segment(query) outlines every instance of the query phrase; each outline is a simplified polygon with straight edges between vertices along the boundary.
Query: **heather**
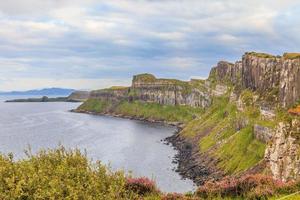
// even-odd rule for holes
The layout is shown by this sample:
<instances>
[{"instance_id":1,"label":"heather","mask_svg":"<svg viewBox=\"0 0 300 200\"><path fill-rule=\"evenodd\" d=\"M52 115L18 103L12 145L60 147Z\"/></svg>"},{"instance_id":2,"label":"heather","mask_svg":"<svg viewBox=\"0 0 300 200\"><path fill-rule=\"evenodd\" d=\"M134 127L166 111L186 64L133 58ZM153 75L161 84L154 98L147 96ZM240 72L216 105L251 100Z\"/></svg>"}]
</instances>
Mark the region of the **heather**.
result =
<instances>
[{"instance_id":1,"label":"heather","mask_svg":"<svg viewBox=\"0 0 300 200\"><path fill-rule=\"evenodd\" d=\"M284 182L276 180L269 176L258 174L253 175L247 175L239 177L226 177L220 181L216 182L206 182L203 186L199 187L196 193L200 197L206 199L214 199L218 198L223 199L264 199L277 198L282 197L298 192L300 188L300 182ZM291 196L291 197L295 196L296 194Z\"/></svg>"}]
</instances>

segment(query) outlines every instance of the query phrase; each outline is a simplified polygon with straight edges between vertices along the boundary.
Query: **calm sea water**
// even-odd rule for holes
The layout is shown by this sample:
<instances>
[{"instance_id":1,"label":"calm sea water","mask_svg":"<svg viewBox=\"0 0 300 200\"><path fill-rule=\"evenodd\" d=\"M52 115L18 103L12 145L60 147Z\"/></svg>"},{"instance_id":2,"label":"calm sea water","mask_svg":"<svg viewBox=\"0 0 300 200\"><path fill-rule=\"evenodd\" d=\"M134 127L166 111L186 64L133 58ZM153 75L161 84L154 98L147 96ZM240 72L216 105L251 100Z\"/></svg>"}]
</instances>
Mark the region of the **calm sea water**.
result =
<instances>
[{"instance_id":1,"label":"calm sea water","mask_svg":"<svg viewBox=\"0 0 300 200\"><path fill-rule=\"evenodd\" d=\"M61 144L67 147L78 148L87 151L87 155L93 160L100 160L104 163L110 165L113 170L122 169L126 171L130 171L136 176L146 176L154 179L162 190L168 192L185 192L190 191L194 188L191 180L183 180L173 169L177 166L171 162L176 152L171 146L165 145L161 140L173 134L175 129L170 127L132 120L111 117L72 113L68 111L77 107L79 103L4 103L2 100L18 98L0 96L0 152L5 153L13 152L17 159L25 157L24 150L30 145L33 153L42 148L53 148Z\"/></svg>"}]
</instances>

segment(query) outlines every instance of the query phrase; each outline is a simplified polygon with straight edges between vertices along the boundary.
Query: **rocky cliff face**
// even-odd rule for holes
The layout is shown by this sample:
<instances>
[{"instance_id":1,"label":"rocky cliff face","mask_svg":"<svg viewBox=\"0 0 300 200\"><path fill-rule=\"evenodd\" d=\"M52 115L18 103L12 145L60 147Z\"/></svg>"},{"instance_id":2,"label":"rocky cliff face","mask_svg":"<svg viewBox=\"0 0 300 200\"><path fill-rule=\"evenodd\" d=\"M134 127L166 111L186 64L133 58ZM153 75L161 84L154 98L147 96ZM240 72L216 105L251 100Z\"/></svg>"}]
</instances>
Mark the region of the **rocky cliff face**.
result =
<instances>
[{"instance_id":1,"label":"rocky cliff face","mask_svg":"<svg viewBox=\"0 0 300 200\"><path fill-rule=\"evenodd\" d=\"M281 72L280 74L279 95L280 101L284 104L282 105L286 107L292 104L300 99L300 58L292 60L288 59L285 59L283 63Z\"/></svg>"},{"instance_id":2,"label":"rocky cliff face","mask_svg":"<svg viewBox=\"0 0 300 200\"><path fill-rule=\"evenodd\" d=\"M210 105L211 99L207 89L206 89L204 84L200 81L194 80L187 82L171 79L156 79L153 75L147 74L140 75L134 76L132 83L131 92L135 93L135 98L145 101L149 102L153 102L161 104L174 105L188 105L194 107L206 107Z\"/></svg>"},{"instance_id":3,"label":"rocky cliff face","mask_svg":"<svg viewBox=\"0 0 300 200\"><path fill-rule=\"evenodd\" d=\"M256 106L259 107L261 120L274 121L276 117L275 111L277 107L289 108L300 100L300 61L299 54L286 54L282 56L274 56L266 54L253 53L247 53L242 57L242 61L234 64L223 61L219 62L212 70L210 74L209 80L216 83L216 89L221 83L233 86L236 90L232 92L230 98L232 103L236 103L238 110L244 111L241 99L240 92L247 89L253 92ZM291 122L280 122L274 129L254 124L253 131L255 138L267 144L265 155L265 160L270 171L274 178L279 179L284 181L293 180L300 178L300 147L299 143L300 135L300 120L295 117Z\"/></svg>"},{"instance_id":4,"label":"rocky cliff face","mask_svg":"<svg viewBox=\"0 0 300 200\"><path fill-rule=\"evenodd\" d=\"M194 107L207 107L210 105L211 101L210 93L204 83L204 81L198 80L192 80L188 82L181 81L173 79L156 79L153 75L149 74L141 74L133 77L132 86L127 88L122 88L114 87L112 88L93 91L90 94L90 98L112 101L129 100L127 101L137 100L156 103L164 105L186 105Z\"/></svg>"},{"instance_id":5,"label":"rocky cliff face","mask_svg":"<svg viewBox=\"0 0 300 200\"><path fill-rule=\"evenodd\" d=\"M234 64L222 61L214 68L212 70L210 74L210 79L214 79L219 82L229 81L236 86L241 86L242 89L249 89L260 93L266 100L274 102L275 101L279 103L284 107L288 107L294 104L298 100L300 99L300 57L278 56L274 56L266 54L255 53L251 53L247 53L242 57L242 61Z\"/></svg>"},{"instance_id":6,"label":"rocky cliff face","mask_svg":"<svg viewBox=\"0 0 300 200\"><path fill-rule=\"evenodd\" d=\"M241 78L242 62L239 61L234 64L224 61L220 61L217 65L216 67L213 67L210 73L209 79L214 81L214 80L220 83L226 83L230 82L236 85L240 83Z\"/></svg>"},{"instance_id":7,"label":"rocky cliff face","mask_svg":"<svg viewBox=\"0 0 300 200\"><path fill-rule=\"evenodd\" d=\"M90 96L90 92L86 91L75 91L71 93L72 94L68 96L68 99L71 100L79 101L83 101L89 98Z\"/></svg>"},{"instance_id":8,"label":"rocky cliff face","mask_svg":"<svg viewBox=\"0 0 300 200\"><path fill-rule=\"evenodd\" d=\"M113 102L122 100L127 99L129 91L129 88L125 87L114 87L106 89L92 91L90 94L90 98L95 99L101 99L101 100Z\"/></svg>"},{"instance_id":9,"label":"rocky cliff face","mask_svg":"<svg viewBox=\"0 0 300 200\"><path fill-rule=\"evenodd\" d=\"M300 132L300 120L294 120L290 123L284 123L282 122L277 126L273 136L266 150L265 155L265 159L272 174L276 178L285 181L299 179L300 177L300 147L299 142L297 136Z\"/></svg>"}]
</instances>

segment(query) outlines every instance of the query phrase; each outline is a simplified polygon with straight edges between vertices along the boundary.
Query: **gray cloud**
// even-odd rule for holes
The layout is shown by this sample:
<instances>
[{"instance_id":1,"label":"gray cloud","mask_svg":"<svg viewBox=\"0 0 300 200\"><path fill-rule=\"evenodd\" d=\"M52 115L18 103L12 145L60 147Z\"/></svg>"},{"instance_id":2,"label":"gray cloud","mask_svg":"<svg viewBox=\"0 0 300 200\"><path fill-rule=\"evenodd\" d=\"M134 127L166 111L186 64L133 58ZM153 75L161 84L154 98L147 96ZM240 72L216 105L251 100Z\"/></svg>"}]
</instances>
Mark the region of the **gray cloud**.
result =
<instances>
[{"instance_id":1,"label":"gray cloud","mask_svg":"<svg viewBox=\"0 0 300 200\"><path fill-rule=\"evenodd\" d=\"M134 73L150 72L162 76L187 79L193 76L206 77L210 68L219 60L236 60L246 51L263 51L278 54L287 51L299 51L300 42L299 29L300 25L299 4L296 0L261 1L255 0L247 2L235 0L174 0L154 1L114 0L108 1L84 0L14 0L6 1L0 0L0 76L8 77L12 80L22 79L26 81L44 78L49 83L49 79L72 79L80 80L90 87L84 80L129 80ZM37 81L33 81L32 87L36 87ZM73 85L78 88L78 83Z\"/></svg>"}]
</instances>

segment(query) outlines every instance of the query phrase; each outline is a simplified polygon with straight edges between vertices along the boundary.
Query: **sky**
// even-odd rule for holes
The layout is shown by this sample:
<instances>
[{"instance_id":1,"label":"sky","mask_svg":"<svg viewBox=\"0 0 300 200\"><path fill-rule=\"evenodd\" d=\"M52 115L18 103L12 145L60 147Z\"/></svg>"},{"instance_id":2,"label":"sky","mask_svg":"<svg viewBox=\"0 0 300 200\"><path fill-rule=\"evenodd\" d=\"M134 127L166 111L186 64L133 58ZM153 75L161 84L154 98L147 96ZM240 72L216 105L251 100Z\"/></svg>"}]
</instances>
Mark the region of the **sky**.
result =
<instances>
[{"instance_id":1,"label":"sky","mask_svg":"<svg viewBox=\"0 0 300 200\"><path fill-rule=\"evenodd\" d=\"M244 52L250 51L265 52L277 55L287 52L300 52L300 0L253 0L249 1L231 0L62 0L0 0L0 91L21 90L50 87L59 87L79 89L97 89L117 85L130 85L132 75L142 73L151 73L158 77L173 78L184 80L207 77L211 68L220 60L225 60L233 62L240 59Z\"/></svg>"}]
</instances>

